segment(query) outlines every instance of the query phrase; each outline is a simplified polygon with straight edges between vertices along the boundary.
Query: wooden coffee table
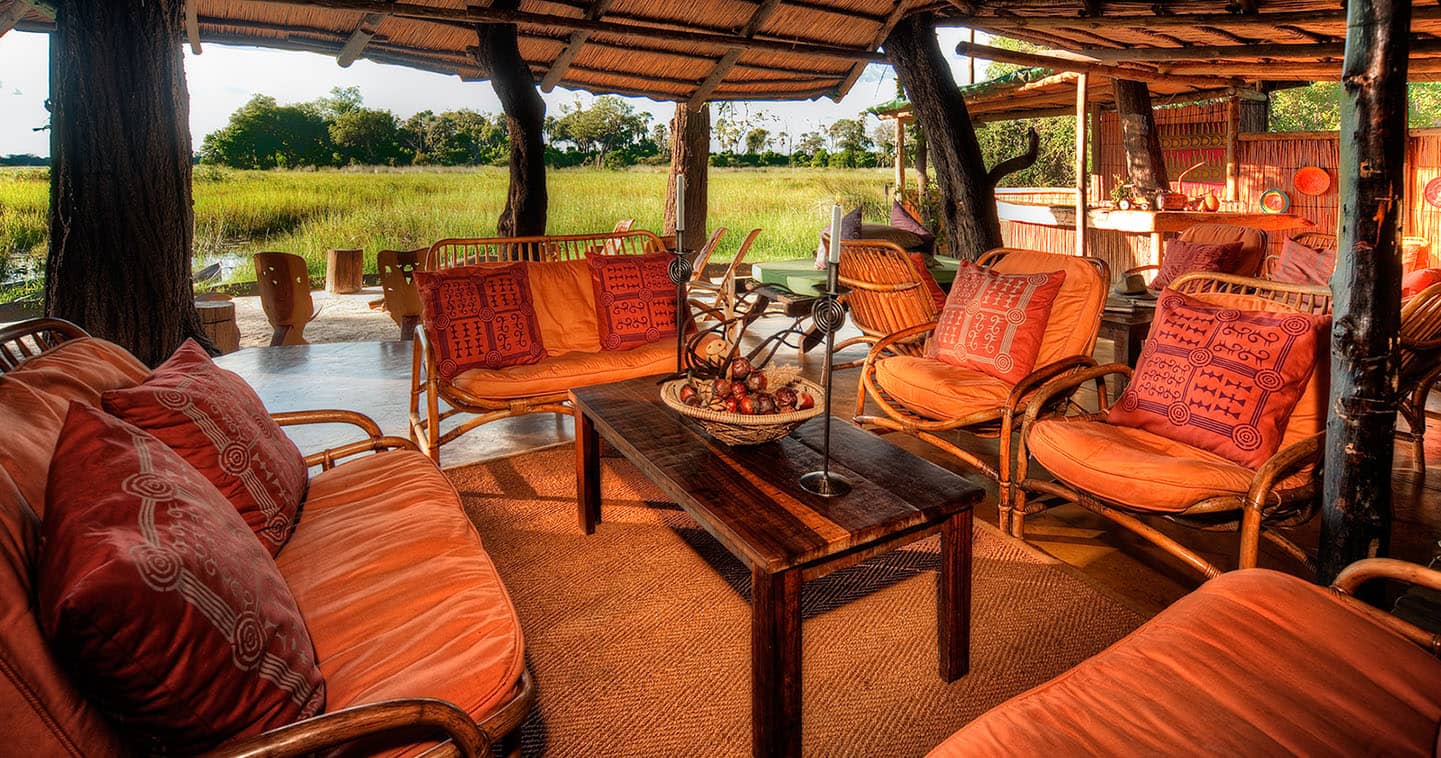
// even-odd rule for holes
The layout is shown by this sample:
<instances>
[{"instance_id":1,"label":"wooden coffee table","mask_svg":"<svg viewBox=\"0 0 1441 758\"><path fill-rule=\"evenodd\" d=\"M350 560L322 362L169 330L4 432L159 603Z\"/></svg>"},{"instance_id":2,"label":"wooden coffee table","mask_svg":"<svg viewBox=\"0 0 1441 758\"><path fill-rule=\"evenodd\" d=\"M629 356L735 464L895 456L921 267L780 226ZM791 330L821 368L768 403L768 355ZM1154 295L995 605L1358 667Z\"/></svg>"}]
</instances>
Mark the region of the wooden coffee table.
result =
<instances>
[{"instance_id":1,"label":"wooden coffee table","mask_svg":"<svg viewBox=\"0 0 1441 758\"><path fill-rule=\"evenodd\" d=\"M949 682L967 673L969 660L972 507L983 498L984 488L837 418L832 423L833 470L848 476L855 486L850 494L833 500L811 495L798 487L800 475L820 468L821 419L815 418L781 441L752 447L727 447L661 403L655 378L575 389L570 395L575 408L579 523L589 535L601 519L599 441L601 437L633 463L752 572L752 731L754 756L801 754L801 587L803 583L939 532L943 538L938 580L937 646L940 677Z\"/></svg>"}]
</instances>

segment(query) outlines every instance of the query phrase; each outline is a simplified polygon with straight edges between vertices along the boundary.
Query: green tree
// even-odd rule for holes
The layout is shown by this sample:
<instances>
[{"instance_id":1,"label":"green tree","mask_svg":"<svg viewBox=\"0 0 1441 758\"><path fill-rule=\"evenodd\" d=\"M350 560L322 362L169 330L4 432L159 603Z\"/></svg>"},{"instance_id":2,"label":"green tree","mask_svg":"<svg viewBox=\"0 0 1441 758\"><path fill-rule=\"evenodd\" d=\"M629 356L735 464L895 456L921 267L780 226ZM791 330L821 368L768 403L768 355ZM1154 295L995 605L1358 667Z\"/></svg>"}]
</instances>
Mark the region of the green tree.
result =
<instances>
[{"instance_id":1,"label":"green tree","mask_svg":"<svg viewBox=\"0 0 1441 758\"><path fill-rule=\"evenodd\" d=\"M357 107L338 113L329 125L329 133L339 164L382 165L395 165L407 162L401 139L400 126L395 116L390 111Z\"/></svg>"},{"instance_id":2,"label":"green tree","mask_svg":"<svg viewBox=\"0 0 1441 758\"><path fill-rule=\"evenodd\" d=\"M747 154L758 154L764 152L771 142L771 135L769 130L761 127L757 127L749 130L745 136L746 150Z\"/></svg>"},{"instance_id":3,"label":"green tree","mask_svg":"<svg viewBox=\"0 0 1441 758\"><path fill-rule=\"evenodd\" d=\"M508 134L506 122L502 116L482 114L468 109L437 114L425 110L407 119L400 131L400 139L408 150L412 152L416 163L435 165L477 165L503 163L508 159Z\"/></svg>"},{"instance_id":4,"label":"green tree","mask_svg":"<svg viewBox=\"0 0 1441 758\"><path fill-rule=\"evenodd\" d=\"M605 165L607 156L614 151L638 147L641 142L647 142L653 150L655 146L647 139L651 118L648 114L636 111L633 106L616 96L603 96L597 98L588 109L577 103L572 106L562 106L561 117L547 119L547 130L553 142L568 143L587 156L593 158L597 167Z\"/></svg>"},{"instance_id":5,"label":"green tree","mask_svg":"<svg viewBox=\"0 0 1441 758\"><path fill-rule=\"evenodd\" d=\"M1318 82L1307 86L1282 90L1272 93L1271 100L1269 130L1278 132L1301 131L1334 131L1340 128L1340 104L1342 93L1339 82ZM1441 82L1413 82L1408 85L1408 123L1411 128L1426 128L1441 125Z\"/></svg>"},{"instance_id":6,"label":"green tree","mask_svg":"<svg viewBox=\"0 0 1441 758\"><path fill-rule=\"evenodd\" d=\"M227 125L204 138L201 150L202 161L238 168L261 169L289 167L330 165L333 161L329 127L324 117L310 105L279 105L272 96L256 95L232 114Z\"/></svg>"}]
</instances>

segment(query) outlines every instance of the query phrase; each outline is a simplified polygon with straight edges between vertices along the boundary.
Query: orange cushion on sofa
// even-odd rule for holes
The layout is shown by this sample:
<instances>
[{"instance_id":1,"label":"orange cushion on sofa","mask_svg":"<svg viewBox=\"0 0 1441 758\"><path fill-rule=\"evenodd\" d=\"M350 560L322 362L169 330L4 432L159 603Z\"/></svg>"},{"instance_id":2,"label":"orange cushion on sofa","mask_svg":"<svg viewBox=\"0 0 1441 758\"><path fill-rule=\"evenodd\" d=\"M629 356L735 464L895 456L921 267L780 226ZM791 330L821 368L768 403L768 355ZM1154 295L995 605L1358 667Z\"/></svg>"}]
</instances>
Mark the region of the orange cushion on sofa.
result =
<instances>
[{"instance_id":1,"label":"orange cushion on sofa","mask_svg":"<svg viewBox=\"0 0 1441 758\"><path fill-rule=\"evenodd\" d=\"M597 312L589 265L583 258L557 261L532 261L527 264L533 305L540 330L541 340L549 357L573 351L597 352L601 350Z\"/></svg>"},{"instance_id":2,"label":"orange cushion on sofa","mask_svg":"<svg viewBox=\"0 0 1441 758\"><path fill-rule=\"evenodd\" d=\"M298 530L277 561L310 630L326 682L328 709L333 710L395 698L429 697L451 702L481 720L514 691L524 668L524 645L520 624L505 587L449 481L427 457L412 451L393 451L361 458L315 475ZM365 745L366 756L404 745L404 739Z\"/></svg>"},{"instance_id":3,"label":"orange cushion on sofa","mask_svg":"<svg viewBox=\"0 0 1441 758\"><path fill-rule=\"evenodd\" d=\"M598 317L600 342L604 351L620 351L675 338L677 317L676 285L670 279L669 266L674 257L671 253L660 252L641 255L588 255L586 259L590 267Z\"/></svg>"},{"instance_id":4,"label":"orange cushion on sofa","mask_svg":"<svg viewBox=\"0 0 1441 758\"><path fill-rule=\"evenodd\" d=\"M1124 639L1058 677L1004 703L966 725L932 752L932 758L1008 756L1206 755L1223 756L1337 755L1434 756L1441 713L1441 662L1330 591L1302 579L1262 569L1228 572L1203 584Z\"/></svg>"},{"instance_id":5,"label":"orange cushion on sofa","mask_svg":"<svg viewBox=\"0 0 1441 758\"><path fill-rule=\"evenodd\" d=\"M540 363L496 369L473 369L462 373L451 381L452 388L479 398L500 399L522 398L545 394L562 393L574 388L675 372L676 366L676 348L672 341L643 345L632 350L591 352L575 351L550 357Z\"/></svg>"},{"instance_id":6,"label":"orange cushion on sofa","mask_svg":"<svg viewBox=\"0 0 1441 758\"><path fill-rule=\"evenodd\" d=\"M1167 289L1158 299L1155 319L1132 379L1119 402L1109 413L1108 422L1142 429L1210 451L1249 468L1258 468L1280 448L1290 417L1312 377L1322 333L1329 325L1330 318L1293 312L1247 311L1210 305Z\"/></svg>"},{"instance_id":7,"label":"orange cushion on sofa","mask_svg":"<svg viewBox=\"0 0 1441 758\"><path fill-rule=\"evenodd\" d=\"M325 687L305 623L279 570L240 516L213 485L161 441L90 406L71 404L49 474L43 546L37 564L39 617L53 651L77 683L145 753L203 751L234 737L251 736L323 712Z\"/></svg>"},{"instance_id":8,"label":"orange cushion on sofa","mask_svg":"<svg viewBox=\"0 0 1441 758\"><path fill-rule=\"evenodd\" d=\"M546 354L531 297L527 263L484 265L459 267L432 272L416 271L416 279L422 302L423 323L436 355L437 369L442 377L448 379L469 368L495 368L539 362Z\"/></svg>"},{"instance_id":9,"label":"orange cushion on sofa","mask_svg":"<svg viewBox=\"0 0 1441 758\"><path fill-rule=\"evenodd\" d=\"M235 373L217 367L195 340L189 340L137 387L104 392L101 398L105 410L158 438L207 478L235 507L272 556L279 552L294 528L295 518L309 477L301 452L276 424L252 388Z\"/></svg>"},{"instance_id":10,"label":"orange cushion on sofa","mask_svg":"<svg viewBox=\"0 0 1441 758\"><path fill-rule=\"evenodd\" d=\"M1012 383L1018 382L1034 369L1050 316L1052 305L1066 278L1064 271L1018 275L999 274L962 261L933 336L927 345L927 355L943 362L973 369Z\"/></svg>"}]
</instances>

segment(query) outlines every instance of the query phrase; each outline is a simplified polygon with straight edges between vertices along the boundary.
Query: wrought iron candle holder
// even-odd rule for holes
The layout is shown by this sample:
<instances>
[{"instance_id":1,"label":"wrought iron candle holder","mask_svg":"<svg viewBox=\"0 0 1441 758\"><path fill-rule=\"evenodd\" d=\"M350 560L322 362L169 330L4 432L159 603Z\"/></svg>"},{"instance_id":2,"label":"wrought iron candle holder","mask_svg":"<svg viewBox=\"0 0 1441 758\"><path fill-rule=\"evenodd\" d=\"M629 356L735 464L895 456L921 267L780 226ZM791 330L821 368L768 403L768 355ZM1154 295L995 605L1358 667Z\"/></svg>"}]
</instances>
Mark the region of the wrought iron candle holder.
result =
<instances>
[{"instance_id":1,"label":"wrought iron candle holder","mask_svg":"<svg viewBox=\"0 0 1441 758\"><path fill-rule=\"evenodd\" d=\"M838 497L849 493L853 485L843 476L831 471L831 457L830 453L833 358L835 334L845 323L846 312L838 297L838 262L833 256L828 265L827 292L812 305L812 320L815 328L825 334L825 354L823 359L822 382L824 389L823 438L822 447L823 469L805 474L800 478L800 486L808 492L824 497Z\"/></svg>"},{"instance_id":2,"label":"wrought iron candle holder","mask_svg":"<svg viewBox=\"0 0 1441 758\"><path fill-rule=\"evenodd\" d=\"M693 273L693 265L683 243L684 231L677 228L675 246L672 252L674 256L668 267L668 275L676 287L676 375L683 375L687 369L686 360L686 334L691 316L688 305L688 283Z\"/></svg>"}]
</instances>

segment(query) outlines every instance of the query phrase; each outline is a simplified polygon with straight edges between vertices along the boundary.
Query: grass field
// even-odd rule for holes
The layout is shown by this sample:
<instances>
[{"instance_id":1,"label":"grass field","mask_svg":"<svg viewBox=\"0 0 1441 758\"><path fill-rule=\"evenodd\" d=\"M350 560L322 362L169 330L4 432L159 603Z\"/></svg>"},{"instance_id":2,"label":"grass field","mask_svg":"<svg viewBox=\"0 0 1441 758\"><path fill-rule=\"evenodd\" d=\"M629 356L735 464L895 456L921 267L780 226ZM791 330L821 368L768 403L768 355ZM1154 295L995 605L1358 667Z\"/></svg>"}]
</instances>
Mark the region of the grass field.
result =
<instances>
[{"instance_id":1,"label":"grass field","mask_svg":"<svg viewBox=\"0 0 1441 758\"><path fill-rule=\"evenodd\" d=\"M197 166L194 178L196 267L218 260L238 263L228 278L232 281L254 280L247 258L261 249L294 252L308 259L312 277L323 277L327 248L364 248L368 271L374 271L374 252L383 249L414 249L445 237L493 236L508 184L504 168L458 170L234 171ZM716 257L728 261L750 228L765 229L748 259L756 261L802 257L814 250L818 230L828 222L828 204L838 197L849 206L862 203L867 221L887 218L883 189L890 172L876 169L825 170L787 169L711 169L710 226L730 229ZM637 228L660 230L666 178L663 168L618 171L589 169L554 170L549 177L549 233L576 233L609 230L619 218L635 218ZM44 169L0 170L0 282L13 280L43 261L47 240L48 174ZM24 291L14 286L0 289L0 301L12 299Z\"/></svg>"}]
</instances>

